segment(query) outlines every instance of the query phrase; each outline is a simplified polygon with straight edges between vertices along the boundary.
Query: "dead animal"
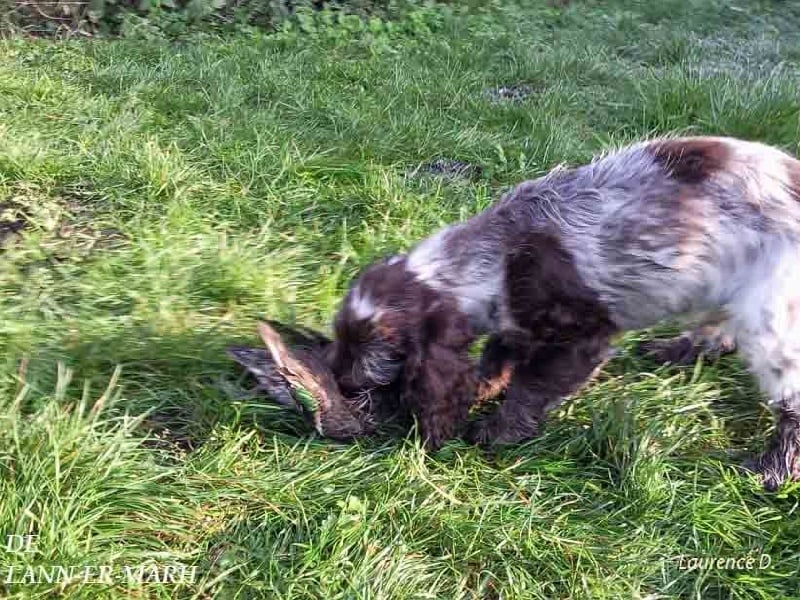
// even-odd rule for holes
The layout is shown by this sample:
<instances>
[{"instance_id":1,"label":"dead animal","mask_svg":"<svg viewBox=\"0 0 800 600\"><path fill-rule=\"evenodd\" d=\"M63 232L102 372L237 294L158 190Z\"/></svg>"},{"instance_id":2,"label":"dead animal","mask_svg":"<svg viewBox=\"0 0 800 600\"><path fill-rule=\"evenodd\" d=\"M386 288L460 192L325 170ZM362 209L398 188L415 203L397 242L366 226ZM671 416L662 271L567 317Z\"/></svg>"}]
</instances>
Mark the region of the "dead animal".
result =
<instances>
[{"instance_id":1,"label":"dead animal","mask_svg":"<svg viewBox=\"0 0 800 600\"><path fill-rule=\"evenodd\" d=\"M290 348L283 341L276 329L262 321L257 327L265 348L234 346L227 348L227 355L246 368L259 382L258 388L279 403L304 414L313 424L319 434L333 439L347 440L370 433L373 429L368 413L360 410L357 402L344 398L323 358L324 338L307 336L296 330L295 334L299 333L303 344Z\"/></svg>"}]
</instances>

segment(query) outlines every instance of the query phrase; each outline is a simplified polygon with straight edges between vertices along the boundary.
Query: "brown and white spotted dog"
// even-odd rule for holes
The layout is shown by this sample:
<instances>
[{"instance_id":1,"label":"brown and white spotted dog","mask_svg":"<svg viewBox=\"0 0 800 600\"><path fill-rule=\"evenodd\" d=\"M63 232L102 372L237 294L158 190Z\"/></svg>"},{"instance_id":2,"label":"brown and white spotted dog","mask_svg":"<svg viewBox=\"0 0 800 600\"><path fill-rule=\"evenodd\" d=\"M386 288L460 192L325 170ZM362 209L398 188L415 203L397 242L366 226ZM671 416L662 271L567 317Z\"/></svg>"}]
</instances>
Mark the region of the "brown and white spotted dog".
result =
<instances>
[{"instance_id":1,"label":"brown and white spotted dog","mask_svg":"<svg viewBox=\"0 0 800 600\"><path fill-rule=\"evenodd\" d=\"M578 168L558 168L540 179L519 184L490 208L463 223L449 226L415 246L409 253L375 263L354 282L335 321L335 339L329 358L342 387L354 394L389 385L399 385L429 447L434 448L458 433L474 395L475 380L468 362L468 348L478 334L491 333L487 354L513 357L517 363L503 405L471 430L470 437L479 442L515 442L534 435L545 411L573 393L608 355L609 339L616 332L647 327L676 316L715 314L718 322L658 348L664 356L692 357L692 349L720 340L729 351L733 340L758 380L777 418L777 433L756 465L769 489L798 474L800 446L800 161L766 145L727 138L692 137L655 139L623 148Z\"/></svg>"}]
</instances>

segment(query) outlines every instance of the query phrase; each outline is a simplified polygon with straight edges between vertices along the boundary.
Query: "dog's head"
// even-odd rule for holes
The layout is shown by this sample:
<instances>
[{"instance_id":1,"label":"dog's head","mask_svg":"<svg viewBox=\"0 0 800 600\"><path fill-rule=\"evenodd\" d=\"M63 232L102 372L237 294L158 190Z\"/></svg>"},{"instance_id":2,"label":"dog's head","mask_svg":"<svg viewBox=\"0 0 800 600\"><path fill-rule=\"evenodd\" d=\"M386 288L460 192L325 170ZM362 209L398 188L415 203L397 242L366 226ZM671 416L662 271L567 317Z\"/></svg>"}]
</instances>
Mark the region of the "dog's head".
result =
<instances>
[{"instance_id":1,"label":"dog's head","mask_svg":"<svg viewBox=\"0 0 800 600\"><path fill-rule=\"evenodd\" d=\"M454 296L444 291L436 290L418 279L407 267L407 258L400 256L379 261L366 269L350 288L334 321L334 340L327 350L327 360L343 393L350 396L367 394L391 386L399 386L404 404L420 418L421 432L429 447L435 447L452 433L452 427L466 412L474 396L474 380L468 352L473 337L466 316L458 309Z\"/></svg>"},{"instance_id":2,"label":"dog's head","mask_svg":"<svg viewBox=\"0 0 800 600\"><path fill-rule=\"evenodd\" d=\"M411 274L406 270L404 257L396 257L380 261L370 266L353 282L334 320L334 339L328 350L328 362L340 386L345 393L357 393L392 384L400 375L407 352L408 335L415 324L409 310L416 300L411 290L414 283Z\"/></svg>"}]
</instances>

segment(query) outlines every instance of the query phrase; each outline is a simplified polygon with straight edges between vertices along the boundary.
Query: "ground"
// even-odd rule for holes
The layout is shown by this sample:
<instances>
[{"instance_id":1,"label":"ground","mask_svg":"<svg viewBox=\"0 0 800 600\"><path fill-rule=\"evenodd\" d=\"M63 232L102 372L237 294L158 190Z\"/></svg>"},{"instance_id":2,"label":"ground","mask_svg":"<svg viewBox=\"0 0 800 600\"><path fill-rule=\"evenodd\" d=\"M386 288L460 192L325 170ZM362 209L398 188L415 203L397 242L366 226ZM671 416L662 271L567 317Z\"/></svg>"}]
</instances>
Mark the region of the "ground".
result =
<instances>
[{"instance_id":1,"label":"ground","mask_svg":"<svg viewBox=\"0 0 800 600\"><path fill-rule=\"evenodd\" d=\"M660 332L637 332L620 340L620 353L578 398L553 416L539 440L489 454L457 441L426 457L414 435L344 445L313 437L299 419L247 391L223 347L257 341L254 322L261 315L325 329L351 276L372 258L402 249L444 224L473 215L514 182L540 175L558 163L576 164L611 146L659 133L710 133L756 139L798 153L798 31L800 12L791 2L655 2L504 3L418 10L410 27L373 26L352 33L324 23L278 34L196 35L181 40L49 41L16 39L0 41L0 349L0 535L35 535L26 554L20 537L0 549L0 595L7 597L144 598L798 598L800 555L799 483L769 495L735 467L762 448L772 424L750 378L735 356L687 368L664 368L634 354L636 343ZM104 581L46 581L47 568L107 564L114 576ZM698 566L697 559L749 559L749 563ZM123 566L161 568L126 578ZM162 569L186 566L183 578Z\"/></svg>"}]
</instances>

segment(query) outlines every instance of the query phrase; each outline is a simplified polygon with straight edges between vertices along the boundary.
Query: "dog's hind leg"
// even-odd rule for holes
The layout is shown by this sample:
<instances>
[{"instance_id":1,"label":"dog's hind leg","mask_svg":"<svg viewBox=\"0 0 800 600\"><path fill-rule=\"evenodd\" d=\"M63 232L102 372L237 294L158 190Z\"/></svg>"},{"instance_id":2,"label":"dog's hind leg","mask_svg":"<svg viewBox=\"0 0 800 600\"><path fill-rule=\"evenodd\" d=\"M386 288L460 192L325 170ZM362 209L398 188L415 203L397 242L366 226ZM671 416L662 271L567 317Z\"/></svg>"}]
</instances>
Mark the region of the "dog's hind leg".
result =
<instances>
[{"instance_id":1,"label":"dog's hind leg","mask_svg":"<svg viewBox=\"0 0 800 600\"><path fill-rule=\"evenodd\" d=\"M760 457L747 465L753 470L760 474L765 488L769 490L777 489L784 481L800 478L800 337L789 340L772 333L763 333L755 338L745 338L741 344L743 353L767 395L768 403L774 415L776 428L764 451ZM800 298L798 298L798 311L800 311Z\"/></svg>"},{"instance_id":2,"label":"dog's hind leg","mask_svg":"<svg viewBox=\"0 0 800 600\"><path fill-rule=\"evenodd\" d=\"M717 312L703 320L695 327L687 330L675 337L664 339L657 339L644 342L637 349L640 354L651 357L659 363L685 366L693 364L701 357L713 361L724 355L736 352L736 342L724 315Z\"/></svg>"},{"instance_id":3,"label":"dog's hind leg","mask_svg":"<svg viewBox=\"0 0 800 600\"><path fill-rule=\"evenodd\" d=\"M800 478L800 279L795 272L800 256L793 253L790 260L780 258L771 275L758 282L732 305L732 314L738 347L765 394L776 421L776 429L763 454L749 466L760 474L765 488L773 491L785 481Z\"/></svg>"}]
</instances>

